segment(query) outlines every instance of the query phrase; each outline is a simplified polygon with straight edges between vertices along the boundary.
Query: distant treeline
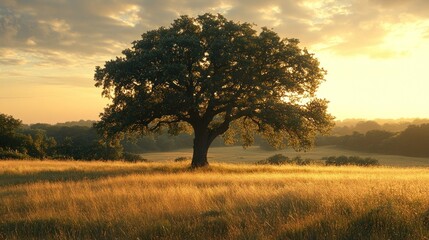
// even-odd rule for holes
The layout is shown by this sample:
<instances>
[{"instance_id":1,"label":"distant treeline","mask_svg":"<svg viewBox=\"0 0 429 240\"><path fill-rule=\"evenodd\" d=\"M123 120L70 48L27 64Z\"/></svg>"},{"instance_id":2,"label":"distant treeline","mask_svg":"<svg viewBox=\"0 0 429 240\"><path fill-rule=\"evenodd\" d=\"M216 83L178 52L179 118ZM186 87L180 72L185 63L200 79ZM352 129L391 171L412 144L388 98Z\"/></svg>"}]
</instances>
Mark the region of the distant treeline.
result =
<instances>
[{"instance_id":1,"label":"distant treeline","mask_svg":"<svg viewBox=\"0 0 429 240\"><path fill-rule=\"evenodd\" d=\"M422 124L420 125L410 125L404 130L396 133L382 130L371 130L364 133L355 132L351 135L339 136L329 136L319 137L316 142L316 145L335 145L343 148L352 150L376 153L420 157L429 157L429 124Z\"/></svg>"},{"instance_id":2,"label":"distant treeline","mask_svg":"<svg viewBox=\"0 0 429 240\"><path fill-rule=\"evenodd\" d=\"M53 125L47 124L41 124L23 125L20 120L4 114L0 114L0 158L37 158L41 159L45 158L87 160L97 160L104 159L108 160L123 159L130 159L134 160L139 158L135 154L147 152L176 150L182 148L189 148L193 146L193 136L188 134L180 134L177 136L171 136L167 134L146 136L135 139L131 139L127 138L121 142L114 145L104 143L96 131L92 126L96 121L82 121L62 123ZM223 141L217 139L213 142L213 146L224 146Z\"/></svg>"},{"instance_id":3,"label":"distant treeline","mask_svg":"<svg viewBox=\"0 0 429 240\"><path fill-rule=\"evenodd\" d=\"M118 159L122 157L123 149L121 145L109 145L102 142L100 137L92 127L74 125L63 125L35 124L30 126L26 125L22 125L21 121L5 114L0 114L0 158L35 158L42 159L46 158L87 160L94 159Z\"/></svg>"},{"instance_id":4,"label":"distant treeline","mask_svg":"<svg viewBox=\"0 0 429 240\"><path fill-rule=\"evenodd\" d=\"M193 135L187 134L180 134L176 136L171 136L167 134L144 136L136 139L126 139L114 145L105 144L92 126L95 121L81 121L61 123L53 125L47 124L41 124L23 125L21 121L5 114L0 114L0 158L42 158L87 160L114 159L138 159L135 154L159 151L171 151L184 148L191 148L193 144ZM390 122L382 124L372 121L338 122L331 135L318 137L315 145L335 145L346 149L370 152L414 156L429 157L429 124L415 124L429 122L428 120L413 120L408 122ZM266 150L274 150L262 137L256 136L254 144ZM212 147L225 146L222 139L218 138L213 142Z\"/></svg>"},{"instance_id":5,"label":"distant treeline","mask_svg":"<svg viewBox=\"0 0 429 240\"><path fill-rule=\"evenodd\" d=\"M411 125L419 125L429 123L429 119L417 119L399 120L401 121L395 120L379 120L375 121L371 120L372 121L362 120L354 120L352 119L350 120L337 121L334 127L331 132L331 135L336 136L350 135L356 132L365 134L367 132L373 130L377 130L391 132L400 132L405 130Z\"/></svg>"}]
</instances>

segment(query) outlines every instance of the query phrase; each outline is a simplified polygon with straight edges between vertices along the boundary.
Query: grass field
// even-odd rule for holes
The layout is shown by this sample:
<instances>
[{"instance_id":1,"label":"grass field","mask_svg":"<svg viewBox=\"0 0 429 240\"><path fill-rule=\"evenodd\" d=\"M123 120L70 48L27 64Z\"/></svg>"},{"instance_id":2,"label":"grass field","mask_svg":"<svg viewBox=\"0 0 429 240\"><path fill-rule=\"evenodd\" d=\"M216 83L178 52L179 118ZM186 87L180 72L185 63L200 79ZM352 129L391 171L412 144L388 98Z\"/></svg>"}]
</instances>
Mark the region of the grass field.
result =
<instances>
[{"instance_id":1,"label":"grass field","mask_svg":"<svg viewBox=\"0 0 429 240\"><path fill-rule=\"evenodd\" d=\"M52 161L0 161L0 239L427 239L429 235L429 168L357 167L293 166L259 166L248 164L213 163L209 168L190 170L187 163L162 162L140 163Z\"/></svg>"},{"instance_id":2,"label":"grass field","mask_svg":"<svg viewBox=\"0 0 429 240\"><path fill-rule=\"evenodd\" d=\"M308 158L314 160L319 160L324 157L345 155L350 156L371 157L379 160L381 165L389 166L412 167L429 167L429 158L423 158L392 155L385 155L373 153L365 153L341 149L331 146L316 147L306 152L297 152L292 149L281 150L277 151L268 151L260 149L258 146L254 146L244 149L238 146L231 147L215 147L209 149L208 160L225 163L253 163L279 153L289 157L301 156L303 158ZM143 157L151 161L171 161L178 157L192 157L192 149L182 149L182 150L167 152L155 152L142 154Z\"/></svg>"}]
</instances>

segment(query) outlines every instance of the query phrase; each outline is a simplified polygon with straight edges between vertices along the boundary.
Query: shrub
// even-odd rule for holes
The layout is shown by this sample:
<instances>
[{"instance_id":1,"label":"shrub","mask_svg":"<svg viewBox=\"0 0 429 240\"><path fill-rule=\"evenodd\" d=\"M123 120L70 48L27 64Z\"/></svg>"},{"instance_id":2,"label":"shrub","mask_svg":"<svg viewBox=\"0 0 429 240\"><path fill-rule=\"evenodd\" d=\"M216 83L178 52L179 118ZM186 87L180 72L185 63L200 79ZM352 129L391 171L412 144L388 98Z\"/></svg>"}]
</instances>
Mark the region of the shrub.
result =
<instances>
[{"instance_id":1,"label":"shrub","mask_svg":"<svg viewBox=\"0 0 429 240\"><path fill-rule=\"evenodd\" d=\"M282 154L276 154L272 156L271 156L264 160L257 162L257 164L262 164L277 165L290 164L303 165L307 165L311 163L312 162L308 159L303 159L299 156L295 157L291 159L287 157Z\"/></svg>"},{"instance_id":2,"label":"shrub","mask_svg":"<svg viewBox=\"0 0 429 240\"><path fill-rule=\"evenodd\" d=\"M178 162L180 162L187 161L191 159L190 157L178 157L173 161Z\"/></svg>"},{"instance_id":3,"label":"shrub","mask_svg":"<svg viewBox=\"0 0 429 240\"><path fill-rule=\"evenodd\" d=\"M300 156L296 156L296 157L292 159L292 163L296 164L297 165L308 165L312 163L313 162L309 159L304 159Z\"/></svg>"},{"instance_id":4,"label":"shrub","mask_svg":"<svg viewBox=\"0 0 429 240\"><path fill-rule=\"evenodd\" d=\"M282 154L276 154L272 156L271 156L264 160L257 162L259 164L264 164L279 165L288 163L290 161L288 157L287 157Z\"/></svg>"},{"instance_id":5,"label":"shrub","mask_svg":"<svg viewBox=\"0 0 429 240\"><path fill-rule=\"evenodd\" d=\"M10 150L6 149L6 150L0 148L0 159L27 159L31 157L26 154L21 153L15 150Z\"/></svg>"},{"instance_id":6,"label":"shrub","mask_svg":"<svg viewBox=\"0 0 429 240\"><path fill-rule=\"evenodd\" d=\"M123 156L124 161L131 162L147 162L148 160L142 157L140 156L142 155L136 154L131 153L125 152L124 151Z\"/></svg>"},{"instance_id":7,"label":"shrub","mask_svg":"<svg viewBox=\"0 0 429 240\"><path fill-rule=\"evenodd\" d=\"M356 156L349 156L349 157L342 155L344 156L333 156L321 158L326 161L325 162L326 165L333 165L337 166L346 165L368 166L375 166L379 165L379 163L377 159L371 158L363 158Z\"/></svg>"}]
</instances>

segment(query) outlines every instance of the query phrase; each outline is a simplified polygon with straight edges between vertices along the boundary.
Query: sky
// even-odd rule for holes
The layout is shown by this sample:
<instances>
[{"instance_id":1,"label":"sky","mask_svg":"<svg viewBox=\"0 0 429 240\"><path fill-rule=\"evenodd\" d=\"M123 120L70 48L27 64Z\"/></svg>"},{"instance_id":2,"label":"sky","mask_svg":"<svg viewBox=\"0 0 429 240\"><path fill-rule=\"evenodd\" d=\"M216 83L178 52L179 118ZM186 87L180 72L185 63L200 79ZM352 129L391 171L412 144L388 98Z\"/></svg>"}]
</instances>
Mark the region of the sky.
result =
<instances>
[{"instance_id":1,"label":"sky","mask_svg":"<svg viewBox=\"0 0 429 240\"><path fill-rule=\"evenodd\" d=\"M195 16L206 13L221 13L231 21L255 23L258 29L265 26L274 30L283 38L299 38L301 47L306 48L318 58L322 66L328 73L318 92L318 96L330 101L328 111L339 120L350 118L382 119L413 118L429 118L429 83L427 59L429 55L429 1L425 0L220 0L74 0L1 0L0 5L0 113L11 115L27 123L53 123L80 120L97 120L109 100L101 98L101 89L95 87L93 78L95 66L102 66L107 61L121 55L121 51L132 46L131 42L140 38L142 33L164 26L168 26L181 15Z\"/></svg>"}]
</instances>

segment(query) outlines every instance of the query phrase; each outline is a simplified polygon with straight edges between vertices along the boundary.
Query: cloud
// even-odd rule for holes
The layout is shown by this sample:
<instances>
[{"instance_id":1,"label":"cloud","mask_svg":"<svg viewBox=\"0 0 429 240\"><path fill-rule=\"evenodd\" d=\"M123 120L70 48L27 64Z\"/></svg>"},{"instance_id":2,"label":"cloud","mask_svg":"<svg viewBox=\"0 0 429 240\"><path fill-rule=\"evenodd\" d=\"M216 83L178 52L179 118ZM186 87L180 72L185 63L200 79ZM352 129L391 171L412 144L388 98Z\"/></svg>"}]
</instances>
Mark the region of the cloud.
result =
<instances>
[{"instance_id":1,"label":"cloud","mask_svg":"<svg viewBox=\"0 0 429 240\"><path fill-rule=\"evenodd\" d=\"M94 54L105 52L107 47L101 44L104 40L116 41L120 42L129 39L137 29L133 29L123 25L117 19L111 18L114 16L122 17L114 14L126 13L129 6L119 4L114 1L96 4L96 1L55 1L49 4L37 0L8 4L0 7L0 30L1 42L0 47L8 47L47 50L52 50L79 53Z\"/></svg>"},{"instance_id":2,"label":"cloud","mask_svg":"<svg viewBox=\"0 0 429 240\"><path fill-rule=\"evenodd\" d=\"M307 1L303 6L308 8L310 15L317 16L308 22L313 26L309 34L306 33L303 38L316 50L327 50L335 53L339 55L364 55L378 58L380 57L387 58L399 56L411 53L417 44L422 43L421 39L429 25L427 19L429 12L426 11L426 15L422 15L420 8L429 7L429 2L416 0L404 1L371 0L363 1L358 0L340 1L332 1ZM396 45L391 43L396 41ZM420 29L416 30L417 25Z\"/></svg>"},{"instance_id":3,"label":"cloud","mask_svg":"<svg viewBox=\"0 0 429 240\"><path fill-rule=\"evenodd\" d=\"M23 57L16 54L13 50L9 49L1 49L0 47L0 65L22 65L26 63L26 59Z\"/></svg>"},{"instance_id":4,"label":"cloud","mask_svg":"<svg viewBox=\"0 0 429 240\"><path fill-rule=\"evenodd\" d=\"M92 58L96 56L117 56L144 32L162 26L169 26L174 19L185 14L193 16L207 12L220 12L230 19L237 21L255 23L260 27L265 26L272 28L284 37L291 37L300 39L304 45L315 51L330 51L340 55L351 55L364 54L389 57L409 51L412 47L403 46L399 50L391 48L388 43L394 35L395 28L408 24L420 24L421 30L418 34L406 32L402 35L410 34L417 39L427 36L429 25L424 22L429 16L429 1L423 0L302 0L267 0L263 1L255 0L218 0L210 1L188 0L143 1L133 0L124 1L108 0L79 0L47 1L43 0L23 1L4 0L0 5L0 49L13 49L17 55L26 55L30 58L3 58L0 64L18 65L27 63L44 64L75 64L83 58ZM400 40L410 38L401 35Z\"/></svg>"},{"instance_id":5,"label":"cloud","mask_svg":"<svg viewBox=\"0 0 429 240\"><path fill-rule=\"evenodd\" d=\"M13 58L1 58L0 61L0 65L22 65L26 63L26 60L25 59Z\"/></svg>"}]
</instances>

